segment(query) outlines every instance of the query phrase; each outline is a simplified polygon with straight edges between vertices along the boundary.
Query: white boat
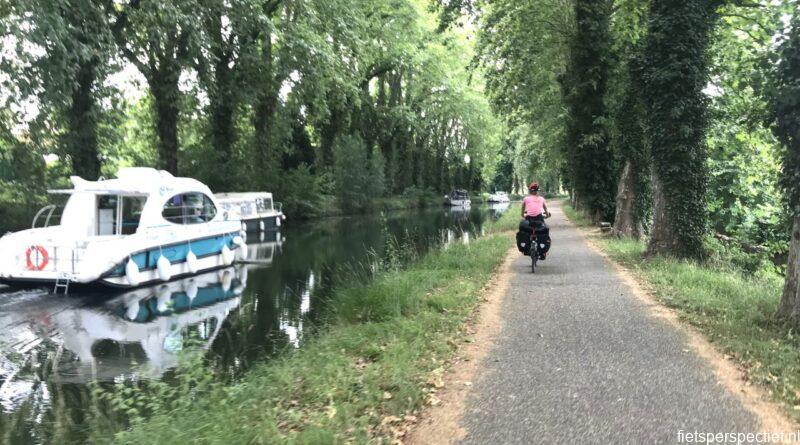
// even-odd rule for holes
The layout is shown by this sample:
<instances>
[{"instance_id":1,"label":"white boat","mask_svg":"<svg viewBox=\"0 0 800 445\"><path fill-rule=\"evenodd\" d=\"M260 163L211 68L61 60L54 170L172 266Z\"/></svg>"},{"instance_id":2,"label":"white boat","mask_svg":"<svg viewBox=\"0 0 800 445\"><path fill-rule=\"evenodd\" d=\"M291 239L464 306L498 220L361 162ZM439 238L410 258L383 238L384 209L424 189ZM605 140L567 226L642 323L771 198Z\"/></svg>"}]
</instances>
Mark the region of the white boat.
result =
<instances>
[{"instance_id":1,"label":"white boat","mask_svg":"<svg viewBox=\"0 0 800 445\"><path fill-rule=\"evenodd\" d=\"M285 217L282 211L282 203L273 201L273 194L265 192L253 192L251 193L231 193L217 194L216 197L220 205L223 212L231 218L240 219L242 222L242 229L247 232L256 232L279 228Z\"/></svg>"},{"instance_id":2,"label":"white boat","mask_svg":"<svg viewBox=\"0 0 800 445\"><path fill-rule=\"evenodd\" d=\"M507 193L502 191L497 191L491 194L490 194L487 200L490 203L506 203L510 202L510 199Z\"/></svg>"},{"instance_id":3,"label":"white boat","mask_svg":"<svg viewBox=\"0 0 800 445\"><path fill-rule=\"evenodd\" d=\"M469 197L468 192L464 190L453 190L450 194L445 196L445 204L454 207L467 207L471 205L471 201Z\"/></svg>"},{"instance_id":4,"label":"white boat","mask_svg":"<svg viewBox=\"0 0 800 445\"><path fill-rule=\"evenodd\" d=\"M207 186L194 179L174 177L167 172L148 168L126 168L119 171L118 178L93 182L72 176L73 189L50 192L70 194L58 225L50 225L54 211L52 205L37 214L31 229L9 234L0 238L0 281L7 284L54 285L54 290L67 292L71 284L90 285L98 284L122 288L129 288L156 283L230 265L247 254L247 247L243 237L241 219L220 212L219 203ZM35 227L44 216L44 227Z\"/></svg>"}]
</instances>

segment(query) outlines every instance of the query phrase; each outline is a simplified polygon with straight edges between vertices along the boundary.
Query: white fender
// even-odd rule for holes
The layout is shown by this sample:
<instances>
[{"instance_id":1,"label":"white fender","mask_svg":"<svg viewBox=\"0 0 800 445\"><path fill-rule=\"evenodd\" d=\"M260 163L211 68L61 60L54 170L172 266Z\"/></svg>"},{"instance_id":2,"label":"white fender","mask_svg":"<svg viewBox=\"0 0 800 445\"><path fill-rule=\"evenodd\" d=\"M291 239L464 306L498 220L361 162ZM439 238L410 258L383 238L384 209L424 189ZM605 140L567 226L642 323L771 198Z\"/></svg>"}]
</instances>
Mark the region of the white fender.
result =
<instances>
[{"instance_id":1,"label":"white fender","mask_svg":"<svg viewBox=\"0 0 800 445\"><path fill-rule=\"evenodd\" d=\"M275 224L277 228L281 227L281 217L276 217Z\"/></svg>"},{"instance_id":2,"label":"white fender","mask_svg":"<svg viewBox=\"0 0 800 445\"><path fill-rule=\"evenodd\" d=\"M140 272L138 265L131 259L129 259L126 264L125 269L126 278L128 282L131 286L136 286L140 283L141 279Z\"/></svg>"},{"instance_id":3,"label":"white fender","mask_svg":"<svg viewBox=\"0 0 800 445\"><path fill-rule=\"evenodd\" d=\"M170 309L168 304L171 300L172 293L167 285L163 285L158 288L156 292L157 298L157 303L156 307L159 312L163 313Z\"/></svg>"},{"instance_id":4,"label":"white fender","mask_svg":"<svg viewBox=\"0 0 800 445\"><path fill-rule=\"evenodd\" d=\"M198 295L199 289L197 282L193 279L184 282L185 292L191 303Z\"/></svg>"},{"instance_id":5,"label":"white fender","mask_svg":"<svg viewBox=\"0 0 800 445\"><path fill-rule=\"evenodd\" d=\"M198 271L198 260L196 256L193 251L189 250L187 255L186 260L188 271L192 274L196 274Z\"/></svg>"},{"instance_id":6,"label":"white fender","mask_svg":"<svg viewBox=\"0 0 800 445\"><path fill-rule=\"evenodd\" d=\"M259 221L259 230L263 232L264 230L265 232L265 224L263 220Z\"/></svg>"},{"instance_id":7,"label":"white fender","mask_svg":"<svg viewBox=\"0 0 800 445\"><path fill-rule=\"evenodd\" d=\"M138 298L132 302L126 309L126 318L129 320L134 320L138 315L140 307Z\"/></svg>"},{"instance_id":8,"label":"white fender","mask_svg":"<svg viewBox=\"0 0 800 445\"><path fill-rule=\"evenodd\" d=\"M172 278L171 268L171 264L169 260L164 256L160 256L157 262L157 271L159 278L163 281L168 281Z\"/></svg>"},{"instance_id":9,"label":"white fender","mask_svg":"<svg viewBox=\"0 0 800 445\"><path fill-rule=\"evenodd\" d=\"M248 252L246 243L242 237L237 236L233 239L233 243L238 247L236 253L236 258L241 261L246 260L248 255Z\"/></svg>"},{"instance_id":10,"label":"white fender","mask_svg":"<svg viewBox=\"0 0 800 445\"><path fill-rule=\"evenodd\" d=\"M233 279L233 274L230 270L226 270L222 272L222 275L220 280L222 288L224 292L228 292L231 288L232 283Z\"/></svg>"},{"instance_id":11,"label":"white fender","mask_svg":"<svg viewBox=\"0 0 800 445\"><path fill-rule=\"evenodd\" d=\"M247 267L245 266L244 266L239 269L239 281L245 286L246 286L248 278L249 271Z\"/></svg>"},{"instance_id":12,"label":"white fender","mask_svg":"<svg viewBox=\"0 0 800 445\"><path fill-rule=\"evenodd\" d=\"M225 266L228 266L232 264L234 259L234 252L233 252L229 249L227 245L226 245L222 247L221 254L222 261Z\"/></svg>"}]
</instances>

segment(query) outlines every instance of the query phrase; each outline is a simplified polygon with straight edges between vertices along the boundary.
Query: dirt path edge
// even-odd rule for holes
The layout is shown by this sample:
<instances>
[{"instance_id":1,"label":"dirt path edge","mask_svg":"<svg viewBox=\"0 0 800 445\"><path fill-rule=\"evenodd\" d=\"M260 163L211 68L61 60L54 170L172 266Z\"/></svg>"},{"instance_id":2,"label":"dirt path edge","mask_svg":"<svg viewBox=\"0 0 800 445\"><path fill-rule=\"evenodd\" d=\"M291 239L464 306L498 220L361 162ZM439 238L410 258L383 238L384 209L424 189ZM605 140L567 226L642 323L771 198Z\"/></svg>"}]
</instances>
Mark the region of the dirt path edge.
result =
<instances>
[{"instance_id":1,"label":"dirt path edge","mask_svg":"<svg viewBox=\"0 0 800 445\"><path fill-rule=\"evenodd\" d=\"M420 414L418 423L408 431L404 443L414 445L455 443L466 437L466 430L459 424L466 408L466 401L483 361L502 327L501 304L506 294L512 273L511 264L519 254L515 246L506 253L502 263L493 275L483 294L482 301L476 308L471 318L468 322L466 331L473 336L474 342L459 344L454 358L442 378L444 386L437 390L436 397L441 401L434 406L427 406Z\"/></svg>"}]
</instances>

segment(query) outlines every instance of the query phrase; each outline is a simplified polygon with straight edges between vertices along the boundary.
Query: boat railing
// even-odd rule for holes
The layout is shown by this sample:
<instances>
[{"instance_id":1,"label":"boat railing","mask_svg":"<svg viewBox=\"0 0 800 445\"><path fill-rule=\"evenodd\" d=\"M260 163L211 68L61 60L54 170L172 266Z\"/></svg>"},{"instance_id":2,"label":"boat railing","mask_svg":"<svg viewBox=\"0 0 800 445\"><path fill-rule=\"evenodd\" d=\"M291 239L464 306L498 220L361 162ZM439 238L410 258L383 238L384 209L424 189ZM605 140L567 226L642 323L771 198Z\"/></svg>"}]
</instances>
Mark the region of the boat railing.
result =
<instances>
[{"instance_id":1,"label":"boat railing","mask_svg":"<svg viewBox=\"0 0 800 445\"><path fill-rule=\"evenodd\" d=\"M54 244L41 244L31 247L40 247L44 249L45 253L33 248L29 251L25 252L21 259L24 265L29 261L33 264L42 265L41 270L47 272L65 273L71 275L75 275L81 273L81 264L85 261L86 249L76 245ZM44 256L46 254L46 262Z\"/></svg>"},{"instance_id":2,"label":"boat railing","mask_svg":"<svg viewBox=\"0 0 800 445\"><path fill-rule=\"evenodd\" d=\"M274 202L273 204L276 212L281 213L283 212L282 207L283 207L283 203L281 202Z\"/></svg>"},{"instance_id":3,"label":"boat railing","mask_svg":"<svg viewBox=\"0 0 800 445\"><path fill-rule=\"evenodd\" d=\"M37 228L37 224L41 218L44 218L44 222L41 228L45 228L50 226L51 221L53 222L60 221L62 214L63 208L59 206L52 204L44 207L37 212L33 219L31 228L33 229ZM57 209L59 211L56 213Z\"/></svg>"}]
</instances>

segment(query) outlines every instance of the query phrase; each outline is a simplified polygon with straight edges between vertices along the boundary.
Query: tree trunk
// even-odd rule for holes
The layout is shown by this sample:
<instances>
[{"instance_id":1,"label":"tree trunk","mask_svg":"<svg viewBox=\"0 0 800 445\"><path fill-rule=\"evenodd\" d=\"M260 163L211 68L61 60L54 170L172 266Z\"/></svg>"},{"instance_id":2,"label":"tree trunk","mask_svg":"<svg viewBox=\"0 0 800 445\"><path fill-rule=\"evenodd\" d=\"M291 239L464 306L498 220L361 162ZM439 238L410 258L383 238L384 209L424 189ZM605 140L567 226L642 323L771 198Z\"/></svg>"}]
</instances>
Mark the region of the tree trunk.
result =
<instances>
[{"instance_id":1,"label":"tree trunk","mask_svg":"<svg viewBox=\"0 0 800 445\"><path fill-rule=\"evenodd\" d=\"M652 239L648 247L648 256L657 254L682 258L700 258L704 257L703 240L707 232L706 192L708 175L706 138L707 118L707 97L702 91L708 82L709 63L707 51L718 17L717 7L723 2L703 0L689 0L676 2L669 0L652 0L648 23L648 33L643 63L645 84L642 98L647 107L647 131L653 170L657 179L654 196L656 205Z\"/></svg>"},{"instance_id":2,"label":"tree trunk","mask_svg":"<svg viewBox=\"0 0 800 445\"><path fill-rule=\"evenodd\" d=\"M229 191L232 185L230 181L234 178L232 166L233 149L237 136L234 121L234 115L236 107L236 97L234 79L234 73L228 65L230 58L218 54L214 74L214 84L209 95L210 120L209 124L214 152L215 167L209 186L215 191Z\"/></svg>"},{"instance_id":3,"label":"tree trunk","mask_svg":"<svg viewBox=\"0 0 800 445\"><path fill-rule=\"evenodd\" d=\"M635 239L640 239L643 234L643 229L635 214L636 186L636 176L630 160L624 166L618 187L618 192L616 198L616 212L614 222L614 231L618 236L629 237Z\"/></svg>"},{"instance_id":4,"label":"tree trunk","mask_svg":"<svg viewBox=\"0 0 800 445\"><path fill-rule=\"evenodd\" d=\"M81 62L77 75L75 87L72 92L72 100L67 117L68 132L65 136L65 143L67 151L71 159L72 169L75 174L85 179L94 180L100 176L100 162L98 150L96 110L96 105L92 90L96 81L96 59Z\"/></svg>"},{"instance_id":5,"label":"tree trunk","mask_svg":"<svg viewBox=\"0 0 800 445\"><path fill-rule=\"evenodd\" d=\"M273 70L273 46L271 33L267 32L262 45L262 55L264 72L260 90L255 99L254 114L252 119L254 130L254 145L260 177L266 180L261 183L265 186L275 186L268 182L273 179L276 168L278 157L273 148L275 143L274 122L278 106L278 89L276 88Z\"/></svg>"},{"instance_id":6,"label":"tree trunk","mask_svg":"<svg viewBox=\"0 0 800 445\"><path fill-rule=\"evenodd\" d=\"M154 110L156 117L156 127L158 138L159 163L161 168L173 174L178 174L178 149L179 145L178 136L179 100L180 93L178 85L179 73L163 72L168 70L162 70L151 81L151 90L154 100Z\"/></svg>"},{"instance_id":7,"label":"tree trunk","mask_svg":"<svg viewBox=\"0 0 800 445\"><path fill-rule=\"evenodd\" d=\"M794 220L791 243L787 267L785 285L782 298L778 311L779 315L788 318L795 323L800 324L800 216L796 216Z\"/></svg>"},{"instance_id":8,"label":"tree trunk","mask_svg":"<svg viewBox=\"0 0 800 445\"><path fill-rule=\"evenodd\" d=\"M662 183L655 173L653 176L653 197L654 201L653 210L653 227L649 243L647 249L646 255L649 256L671 252L674 247L682 242L678 238L676 231L671 227L667 211L667 204Z\"/></svg>"}]
</instances>

